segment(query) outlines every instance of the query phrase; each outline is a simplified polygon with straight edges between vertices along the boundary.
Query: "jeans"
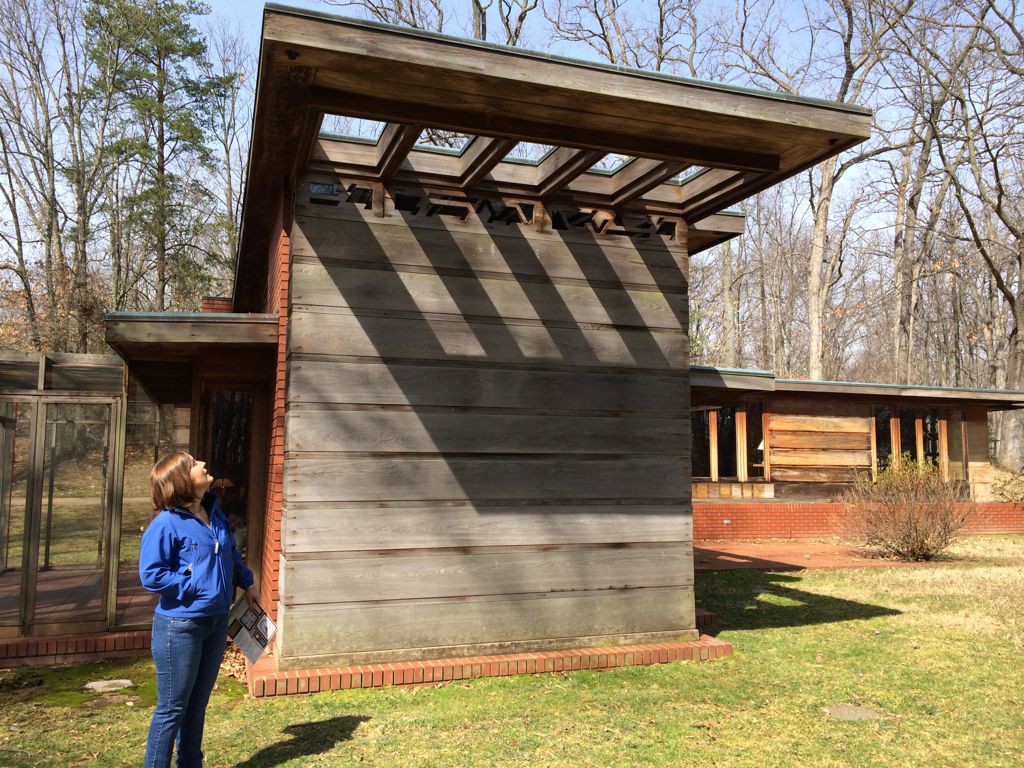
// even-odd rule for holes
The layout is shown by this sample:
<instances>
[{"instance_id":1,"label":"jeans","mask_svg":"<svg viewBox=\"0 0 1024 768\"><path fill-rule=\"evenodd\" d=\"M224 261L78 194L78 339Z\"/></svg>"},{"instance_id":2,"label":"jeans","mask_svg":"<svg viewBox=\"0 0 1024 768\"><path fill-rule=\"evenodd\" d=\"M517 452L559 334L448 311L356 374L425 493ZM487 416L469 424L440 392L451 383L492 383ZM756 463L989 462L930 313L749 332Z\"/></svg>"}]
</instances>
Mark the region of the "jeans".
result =
<instances>
[{"instance_id":1,"label":"jeans","mask_svg":"<svg viewBox=\"0 0 1024 768\"><path fill-rule=\"evenodd\" d=\"M157 702L150 725L144 764L145 768L170 768L173 745L177 742L178 768L201 768L203 761L201 745L207 704L224 654L228 623L228 615L192 618L171 618L157 613L154 617L152 632L152 653L157 674Z\"/></svg>"}]
</instances>

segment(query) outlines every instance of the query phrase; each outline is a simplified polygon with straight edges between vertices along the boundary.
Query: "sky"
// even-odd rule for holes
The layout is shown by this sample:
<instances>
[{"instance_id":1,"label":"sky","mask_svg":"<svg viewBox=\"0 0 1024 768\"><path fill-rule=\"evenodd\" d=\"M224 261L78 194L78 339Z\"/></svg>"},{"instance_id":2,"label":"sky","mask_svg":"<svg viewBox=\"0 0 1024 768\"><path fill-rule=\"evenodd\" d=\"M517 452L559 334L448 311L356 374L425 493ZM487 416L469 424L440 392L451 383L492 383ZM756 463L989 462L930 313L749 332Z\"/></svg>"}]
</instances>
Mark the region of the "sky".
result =
<instances>
[{"instance_id":1,"label":"sky","mask_svg":"<svg viewBox=\"0 0 1024 768\"><path fill-rule=\"evenodd\" d=\"M212 16L236 20L246 37L247 41L254 50L258 48L265 0L206 0L211 10ZM345 16L360 16L358 9L339 7L315 0L277 0L278 4L301 8L307 8L327 13ZM453 19L456 23L449 28L456 29L461 26L468 26L468 12L470 5L469 0L452 0L450 9L446 6L446 18ZM573 46L571 50L563 50L564 44L558 52L584 59L595 59L596 55L586 46ZM537 50L545 48L545 42L536 36L536 29L528 22L526 47ZM489 13L489 22L496 33L500 25L493 9ZM533 12L535 17L540 17L540 9ZM466 13L460 14L464 7ZM466 15L466 20L460 17Z\"/></svg>"}]
</instances>

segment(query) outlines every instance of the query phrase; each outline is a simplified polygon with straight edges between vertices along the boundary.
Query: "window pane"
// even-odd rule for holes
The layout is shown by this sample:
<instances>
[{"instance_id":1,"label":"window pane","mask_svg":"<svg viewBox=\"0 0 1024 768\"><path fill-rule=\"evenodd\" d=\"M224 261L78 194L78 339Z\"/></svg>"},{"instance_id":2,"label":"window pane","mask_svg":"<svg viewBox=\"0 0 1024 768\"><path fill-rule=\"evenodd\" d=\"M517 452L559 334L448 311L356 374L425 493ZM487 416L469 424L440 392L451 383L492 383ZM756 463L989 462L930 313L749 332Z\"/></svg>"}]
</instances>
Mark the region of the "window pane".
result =
<instances>
[{"instance_id":1,"label":"window pane","mask_svg":"<svg viewBox=\"0 0 1024 768\"><path fill-rule=\"evenodd\" d=\"M691 411L691 443L692 478L709 478L711 474L710 469L710 448L709 411L705 410Z\"/></svg>"},{"instance_id":2,"label":"window pane","mask_svg":"<svg viewBox=\"0 0 1024 768\"><path fill-rule=\"evenodd\" d=\"M138 574L138 558L142 534L152 517L152 503L150 499L149 476L156 461L173 450L174 406L158 406L147 401L140 401L128 404L125 440L124 477L118 576L118 590L116 620L117 625L145 624L151 621L158 595L145 590L141 585Z\"/></svg>"},{"instance_id":3,"label":"window pane","mask_svg":"<svg viewBox=\"0 0 1024 768\"><path fill-rule=\"evenodd\" d=\"M949 476L951 480L966 480L963 446L962 419L962 411L958 409L951 409L948 415L947 437L949 464Z\"/></svg>"},{"instance_id":4,"label":"window pane","mask_svg":"<svg viewBox=\"0 0 1024 768\"><path fill-rule=\"evenodd\" d=\"M924 451L924 460L930 464L937 465L939 460L939 447L938 414L934 409L927 409L922 412L923 443Z\"/></svg>"},{"instance_id":5,"label":"window pane","mask_svg":"<svg viewBox=\"0 0 1024 768\"><path fill-rule=\"evenodd\" d=\"M747 405L747 448L748 478L764 478L764 448L761 444L763 439L763 406L759 403Z\"/></svg>"},{"instance_id":6,"label":"window pane","mask_svg":"<svg viewBox=\"0 0 1024 768\"><path fill-rule=\"evenodd\" d=\"M908 456L911 461L918 461L916 429L917 411L906 409L901 409L899 413L900 428L900 451L902 456Z\"/></svg>"},{"instance_id":7,"label":"window pane","mask_svg":"<svg viewBox=\"0 0 1024 768\"><path fill-rule=\"evenodd\" d=\"M108 481L111 459L109 442L111 411L110 404L50 403L45 406L46 419L43 452L42 496L34 621L47 623L101 617L105 616L105 587L106 547L109 517Z\"/></svg>"},{"instance_id":8,"label":"window pane","mask_svg":"<svg viewBox=\"0 0 1024 768\"><path fill-rule=\"evenodd\" d=\"M0 402L0 627L20 624L22 565L24 545L24 529L32 433L32 405L27 402Z\"/></svg>"},{"instance_id":9,"label":"window pane","mask_svg":"<svg viewBox=\"0 0 1024 768\"><path fill-rule=\"evenodd\" d=\"M735 416L736 409L732 407L723 407L718 410L718 450L719 478L733 478L737 477L736 464L736 439Z\"/></svg>"},{"instance_id":10,"label":"window pane","mask_svg":"<svg viewBox=\"0 0 1024 768\"><path fill-rule=\"evenodd\" d=\"M876 458L879 471L888 467L891 461L892 452L891 409L884 407L876 407L874 412L876 439Z\"/></svg>"}]
</instances>

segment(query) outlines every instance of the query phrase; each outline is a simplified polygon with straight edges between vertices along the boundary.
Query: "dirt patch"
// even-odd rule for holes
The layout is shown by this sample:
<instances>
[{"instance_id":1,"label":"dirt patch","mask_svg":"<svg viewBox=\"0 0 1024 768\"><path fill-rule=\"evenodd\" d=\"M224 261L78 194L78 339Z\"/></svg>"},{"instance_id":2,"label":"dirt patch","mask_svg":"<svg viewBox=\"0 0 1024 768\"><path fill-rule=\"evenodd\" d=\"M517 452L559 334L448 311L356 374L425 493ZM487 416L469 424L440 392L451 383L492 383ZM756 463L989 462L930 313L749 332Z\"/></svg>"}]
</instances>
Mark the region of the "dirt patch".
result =
<instances>
[{"instance_id":1,"label":"dirt patch","mask_svg":"<svg viewBox=\"0 0 1024 768\"><path fill-rule=\"evenodd\" d=\"M869 708L856 705L844 704L831 707L826 711L830 718L841 721L851 722L882 719L884 716L879 712Z\"/></svg>"},{"instance_id":2,"label":"dirt patch","mask_svg":"<svg viewBox=\"0 0 1024 768\"><path fill-rule=\"evenodd\" d=\"M85 701L82 706L92 709L103 709L113 705L127 706L130 705L135 706L140 700L139 696L120 694L105 694Z\"/></svg>"}]
</instances>

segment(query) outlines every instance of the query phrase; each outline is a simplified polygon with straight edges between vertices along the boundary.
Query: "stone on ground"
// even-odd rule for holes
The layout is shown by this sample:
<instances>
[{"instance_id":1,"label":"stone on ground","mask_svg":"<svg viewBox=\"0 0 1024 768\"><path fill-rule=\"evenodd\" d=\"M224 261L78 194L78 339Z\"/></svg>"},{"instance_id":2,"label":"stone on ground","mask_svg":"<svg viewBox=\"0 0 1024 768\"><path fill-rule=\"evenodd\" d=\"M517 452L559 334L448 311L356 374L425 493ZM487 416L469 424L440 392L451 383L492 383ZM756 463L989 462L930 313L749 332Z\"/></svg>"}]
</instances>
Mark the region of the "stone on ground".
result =
<instances>
[{"instance_id":1,"label":"stone on ground","mask_svg":"<svg viewBox=\"0 0 1024 768\"><path fill-rule=\"evenodd\" d=\"M114 680L105 680L91 681L85 685L85 690L93 692L107 692L120 690L134 686L132 681L127 679L116 679Z\"/></svg>"}]
</instances>

